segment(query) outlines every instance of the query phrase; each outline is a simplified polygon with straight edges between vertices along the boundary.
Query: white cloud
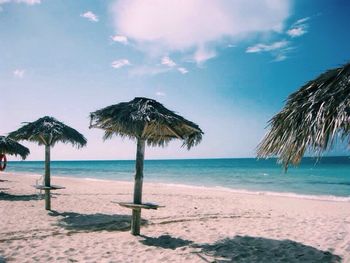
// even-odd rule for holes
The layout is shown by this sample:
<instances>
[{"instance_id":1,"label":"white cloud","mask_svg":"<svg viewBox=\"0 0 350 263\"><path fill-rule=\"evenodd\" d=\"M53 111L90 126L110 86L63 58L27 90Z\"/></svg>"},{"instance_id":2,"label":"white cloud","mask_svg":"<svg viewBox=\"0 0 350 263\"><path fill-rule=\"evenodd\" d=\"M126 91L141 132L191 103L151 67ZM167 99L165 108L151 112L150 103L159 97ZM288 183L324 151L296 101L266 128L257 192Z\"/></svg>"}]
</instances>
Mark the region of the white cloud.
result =
<instances>
[{"instance_id":1,"label":"white cloud","mask_svg":"<svg viewBox=\"0 0 350 263\"><path fill-rule=\"evenodd\" d=\"M264 44L260 43L253 46L248 47L246 50L247 53L253 53L268 52L272 51L286 47L289 43L288 41L283 40L281 41L275 42L271 44Z\"/></svg>"},{"instance_id":2,"label":"white cloud","mask_svg":"<svg viewBox=\"0 0 350 263\"><path fill-rule=\"evenodd\" d=\"M177 69L180 73L185 74L189 73L188 72L188 70L186 68L182 67L178 67Z\"/></svg>"},{"instance_id":3,"label":"white cloud","mask_svg":"<svg viewBox=\"0 0 350 263\"><path fill-rule=\"evenodd\" d=\"M174 69L175 65L176 66L178 65L168 56L164 56L161 61L161 64ZM188 70L186 68L182 67L178 67L176 68L180 73L184 74L188 73Z\"/></svg>"},{"instance_id":4,"label":"white cloud","mask_svg":"<svg viewBox=\"0 0 350 263\"><path fill-rule=\"evenodd\" d=\"M0 4L9 3L23 3L29 5L33 5L42 3L41 2L41 0L0 0Z\"/></svg>"},{"instance_id":5,"label":"white cloud","mask_svg":"<svg viewBox=\"0 0 350 263\"><path fill-rule=\"evenodd\" d=\"M116 69L122 68L122 67L131 65L131 64L128 59L119 59L121 60L116 60L112 62L111 66Z\"/></svg>"},{"instance_id":6,"label":"white cloud","mask_svg":"<svg viewBox=\"0 0 350 263\"><path fill-rule=\"evenodd\" d=\"M127 37L120 35L113 35L115 36L111 36L111 38L114 42L118 42L126 45L127 43L128 45L128 41Z\"/></svg>"},{"instance_id":7,"label":"white cloud","mask_svg":"<svg viewBox=\"0 0 350 263\"><path fill-rule=\"evenodd\" d=\"M298 27L292 28L287 31L287 34L293 38L296 37L298 37L303 35L308 32L306 31L305 27L302 26Z\"/></svg>"},{"instance_id":8,"label":"white cloud","mask_svg":"<svg viewBox=\"0 0 350 263\"><path fill-rule=\"evenodd\" d=\"M159 91L155 93L156 96L160 97L164 97L167 95L163 92Z\"/></svg>"},{"instance_id":9,"label":"white cloud","mask_svg":"<svg viewBox=\"0 0 350 263\"><path fill-rule=\"evenodd\" d=\"M173 67L177 65L176 64L169 56L164 56L161 61L161 64L169 67Z\"/></svg>"},{"instance_id":10,"label":"white cloud","mask_svg":"<svg viewBox=\"0 0 350 263\"><path fill-rule=\"evenodd\" d=\"M253 46L251 46L246 49L246 53L256 53L267 52L271 54L274 57L273 62L278 62L283 61L287 59L287 53L294 49L293 48L289 46L289 42L285 40L274 42L270 44L264 44L260 43Z\"/></svg>"},{"instance_id":11,"label":"white cloud","mask_svg":"<svg viewBox=\"0 0 350 263\"><path fill-rule=\"evenodd\" d=\"M286 60L287 58L286 53L285 55L282 51L282 53L277 54L274 60L272 61L277 62L278 62Z\"/></svg>"},{"instance_id":12,"label":"white cloud","mask_svg":"<svg viewBox=\"0 0 350 263\"><path fill-rule=\"evenodd\" d=\"M79 16L86 18L90 21L94 22L98 22L99 20L97 15L90 11L88 11L84 13Z\"/></svg>"},{"instance_id":13,"label":"white cloud","mask_svg":"<svg viewBox=\"0 0 350 263\"><path fill-rule=\"evenodd\" d=\"M288 18L290 7L290 0L261 0L257 1L235 0L188 0L184 1L172 0L151 0L147 1L135 0L117 0L112 8L115 31L134 41L139 49L152 54L156 53L161 54L179 51L191 55L197 63L202 63L211 58L216 56L215 48L221 44L227 45L227 40L243 40L248 37L253 33L272 32L272 31L279 32L283 31L283 24L286 18Z\"/></svg>"},{"instance_id":14,"label":"white cloud","mask_svg":"<svg viewBox=\"0 0 350 263\"><path fill-rule=\"evenodd\" d=\"M216 54L215 50L211 50L203 48L204 47L199 47L194 54L193 58L195 62L199 65L203 64L206 61L215 57L216 55Z\"/></svg>"},{"instance_id":15,"label":"white cloud","mask_svg":"<svg viewBox=\"0 0 350 263\"><path fill-rule=\"evenodd\" d=\"M307 17L300 19L295 22L294 25L302 24L309 20L310 18L311 17Z\"/></svg>"},{"instance_id":16,"label":"white cloud","mask_svg":"<svg viewBox=\"0 0 350 263\"><path fill-rule=\"evenodd\" d=\"M286 33L292 38L299 37L307 33L307 29L308 25L305 22L309 20L310 18L311 17L306 17L301 19L300 19L296 21Z\"/></svg>"},{"instance_id":17,"label":"white cloud","mask_svg":"<svg viewBox=\"0 0 350 263\"><path fill-rule=\"evenodd\" d=\"M19 78L23 78L24 76L25 70L21 69L17 69L13 71L13 73L14 77Z\"/></svg>"}]
</instances>

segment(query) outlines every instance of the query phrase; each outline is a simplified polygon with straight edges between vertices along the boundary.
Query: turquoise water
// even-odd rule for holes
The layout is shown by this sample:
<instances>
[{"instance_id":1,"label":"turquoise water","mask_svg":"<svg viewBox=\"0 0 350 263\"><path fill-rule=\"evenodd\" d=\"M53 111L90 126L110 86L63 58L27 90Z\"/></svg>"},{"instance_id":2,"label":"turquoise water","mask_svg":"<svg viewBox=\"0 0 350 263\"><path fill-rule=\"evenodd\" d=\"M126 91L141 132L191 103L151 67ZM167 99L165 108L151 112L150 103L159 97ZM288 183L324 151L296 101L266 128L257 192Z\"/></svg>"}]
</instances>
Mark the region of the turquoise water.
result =
<instances>
[{"instance_id":1,"label":"turquoise water","mask_svg":"<svg viewBox=\"0 0 350 263\"><path fill-rule=\"evenodd\" d=\"M295 168L291 167L286 175L280 165L276 165L276 160L257 160L252 158L240 159L198 159L176 160L145 160L144 182L150 182L171 183L210 187L222 187L241 190L286 193L293 193L305 195L328 195L342 197L350 197L350 157L326 157L317 162L311 158L304 158L301 165ZM51 161L51 172L53 176L64 176L71 177L133 181L135 161ZM21 161L19 162L9 162L6 172L44 174L44 163L37 161Z\"/></svg>"}]
</instances>

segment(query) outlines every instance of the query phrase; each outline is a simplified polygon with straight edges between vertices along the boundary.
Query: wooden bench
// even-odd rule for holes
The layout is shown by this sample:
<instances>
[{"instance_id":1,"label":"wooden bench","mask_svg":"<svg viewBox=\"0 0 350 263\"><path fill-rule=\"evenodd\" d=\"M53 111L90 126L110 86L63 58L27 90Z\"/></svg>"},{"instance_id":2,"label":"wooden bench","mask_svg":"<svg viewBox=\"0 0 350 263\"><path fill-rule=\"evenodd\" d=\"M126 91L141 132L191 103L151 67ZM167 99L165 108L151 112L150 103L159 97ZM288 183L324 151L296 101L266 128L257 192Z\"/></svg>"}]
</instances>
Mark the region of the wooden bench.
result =
<instances>
[{"instance_id":1,"label":"wooden bench","mask_svg":"<svg viewBox=\"0 0 350 263\"><path fill-rule=\"evenodd\" d=\"M65 189L65 187L56 185L47 186L43 185L33 185L34 188L41 190L54 190Z\"/></svg>"},{"instance_id":2,"label":"wooden bench","mask_svg":"<svg viewBox=\"0 0 350 263\"><path fill-rule=\"evenodd\" d=\"M112 201L112 203L115 203L123 207L129 208L132 209L152 209L157 210L159 208L166 207L164 206L152 203L147 203L137 204L129 202L118 202Z\"/></svg>"}]
</instances>

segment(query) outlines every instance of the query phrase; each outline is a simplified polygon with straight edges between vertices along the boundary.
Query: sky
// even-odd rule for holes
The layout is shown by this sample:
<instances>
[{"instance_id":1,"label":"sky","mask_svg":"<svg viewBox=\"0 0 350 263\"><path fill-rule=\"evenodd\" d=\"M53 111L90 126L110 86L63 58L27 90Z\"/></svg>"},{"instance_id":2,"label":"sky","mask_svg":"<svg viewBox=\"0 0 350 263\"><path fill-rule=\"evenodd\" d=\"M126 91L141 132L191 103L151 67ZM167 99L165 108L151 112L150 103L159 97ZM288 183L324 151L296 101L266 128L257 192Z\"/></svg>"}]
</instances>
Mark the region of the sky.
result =
<instances>
[{"instance_id":1,"label":"sky","mask_svg":"<svg viewBox=\"0 0 350 263\"><path fill-rule=\"evenodd\" d=\"M47 115L52 116L81 132L88 140L87 148L75 149L69 145L57 144L52 151L52 160L78 160L135 159L136 142L116 137L107 141L102 140L103 130L89 129L89 113L107 106L142 96L155 99L171 110L198 124L205 133L201 144L191 149L181 148L181 142L172 142L165 148L146 148L146 159L213 158L254 157L257 145L267 131L268 120L282 108L288 95L326 70L339 66L349 61L350 57L348 26L350 22L350 2L346 0L215 0L118 0L114 1L70 0L0 0L0 95L1 115L0 134L5 135L21 126L23 122L30 122ZM28 142L21 142L32 150L28 160L43 160L44 148Z\"/></svg>"}]
</instances>

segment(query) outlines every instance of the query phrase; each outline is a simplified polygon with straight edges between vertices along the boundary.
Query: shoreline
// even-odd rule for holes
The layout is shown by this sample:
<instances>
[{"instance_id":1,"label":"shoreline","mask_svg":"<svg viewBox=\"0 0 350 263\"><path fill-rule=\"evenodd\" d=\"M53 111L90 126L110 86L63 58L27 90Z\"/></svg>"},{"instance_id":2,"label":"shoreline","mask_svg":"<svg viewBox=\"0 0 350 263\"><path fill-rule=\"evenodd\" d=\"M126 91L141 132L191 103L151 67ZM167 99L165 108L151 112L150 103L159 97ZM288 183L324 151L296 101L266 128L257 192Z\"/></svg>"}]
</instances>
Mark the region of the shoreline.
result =
<instances>
[{"instance_id":1,"label":"shoreline","mask_svg":"<svg viewBox=\"0 0 350 263\"><path fill-rule=\"evenodd\" d=\"M321 195L307 194L301 194L293 192L289 192L267 191L259 190L255 191L246 189L238 189L226 187L218 186L203 186L187 184L179 183L153 182L144 182L144 184L185 188L203 190L211 190L220 191L238 194L254 195L259 196L272 196L292 198L302 199L309 200L328 201L335 202L350 202L350 196ZM51 175L51 178L58 178L65 179L67 178L79 180L93 181L106 182L129 183L133 184L133 180L104 179L87 177L76 177L71 175L65 176L57 175ZM32 173L24 173L0 172L0 174L13 175L38 177L42 177L43 175Z\"/></svg>"}]
</instances>

